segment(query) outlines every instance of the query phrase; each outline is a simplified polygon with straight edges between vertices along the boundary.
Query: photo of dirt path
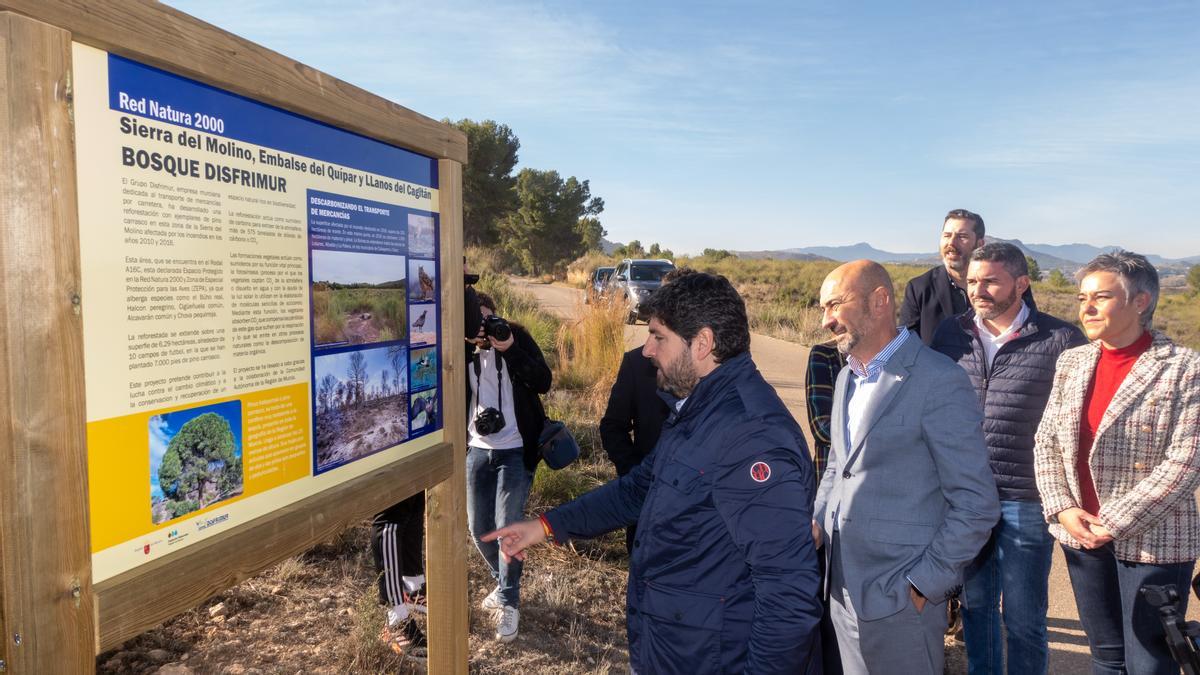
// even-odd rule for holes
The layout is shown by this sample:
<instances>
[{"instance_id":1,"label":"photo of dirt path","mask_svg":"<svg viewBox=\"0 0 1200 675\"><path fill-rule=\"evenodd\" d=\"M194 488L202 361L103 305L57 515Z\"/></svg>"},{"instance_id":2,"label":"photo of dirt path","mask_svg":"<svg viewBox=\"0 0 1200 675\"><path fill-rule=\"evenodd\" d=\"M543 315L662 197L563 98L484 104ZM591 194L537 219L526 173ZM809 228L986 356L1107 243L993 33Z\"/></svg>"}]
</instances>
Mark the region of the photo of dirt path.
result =
<instances>
[{"instance_id":1,"label":"photo of dirt path","mask_svg":"<svg viewBox=\"0 0 1200 675\"><path fill-rule=\"evenodd\" d=\"M313 298L314 334L317 346L330 346L344 344L357 345L401 340L406 337L406 308L403 288L359 287L348 288L319 282L313 284L312 294Z\"/></svg>"},{"instance_id":2,"label":"photo of dirt path","mask_svg":"<svg viewBox=\"0 0 1200 675\"><path fill-rule=\"evenodd\" d=\"M400 256L314 249L312 253L312 309L314 342L317 347L329 347L399 341L407 337L405 258Z\"/></svg>"}]
</instances>

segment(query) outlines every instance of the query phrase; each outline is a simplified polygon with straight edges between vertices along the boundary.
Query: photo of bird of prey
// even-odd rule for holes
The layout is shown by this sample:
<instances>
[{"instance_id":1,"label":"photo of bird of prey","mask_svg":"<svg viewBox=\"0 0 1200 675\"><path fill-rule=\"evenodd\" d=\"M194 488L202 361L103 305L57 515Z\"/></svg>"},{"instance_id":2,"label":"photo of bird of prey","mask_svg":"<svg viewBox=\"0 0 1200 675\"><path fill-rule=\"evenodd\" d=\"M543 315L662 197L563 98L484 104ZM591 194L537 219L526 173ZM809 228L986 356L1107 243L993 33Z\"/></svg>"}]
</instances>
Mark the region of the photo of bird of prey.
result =
<instances>
[{"instance_id":1,"label":"photo of bird of prey","mask_svg":"<svg viewBox=\"0 0 1200 675\"><path fill-rule=\"evenodd\" d=\"M406 280L408 298L410 302L428 302L437 300L438 284L438 275L436 262L432 260L409 259Z\"/></svg>"},{"instance_id":2,"label":"photo of bird of prey","mask_svg":"<svg viewBox=\"0 0 1200 675\"><path fill-rule=\"evenodd\" d=\"M425 271L424 266L418 266L418 279L421 291L421 299L426 300L432 300L434 292L434 280Z\"/></svg>"},{"instance_id":3,"label":"photo of bird of prey","mask_svg":"<svg viewBox=\"0 0 1200 675\"><path fill-rule=\"evenodd\" d=\"M423 329L425 325L426 317L428 310L425 310L421 312L420 316L413 321L412 326L413 330L418 330Z\"/></svg>"}]
</instances>

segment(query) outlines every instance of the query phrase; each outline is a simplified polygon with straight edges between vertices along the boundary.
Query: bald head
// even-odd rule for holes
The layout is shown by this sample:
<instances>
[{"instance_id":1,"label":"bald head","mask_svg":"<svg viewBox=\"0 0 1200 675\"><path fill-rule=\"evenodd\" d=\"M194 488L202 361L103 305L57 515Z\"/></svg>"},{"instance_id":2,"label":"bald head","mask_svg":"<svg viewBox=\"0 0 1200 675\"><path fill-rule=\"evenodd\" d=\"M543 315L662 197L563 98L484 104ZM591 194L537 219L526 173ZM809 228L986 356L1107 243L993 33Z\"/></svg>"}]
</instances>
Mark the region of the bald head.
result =
<instances>
[{"instance_id":1,"label":"bald head","mask_svg":"<svg viewBox=\"0 0 1200 675\"><path fill-rule=\"evenodd\" d=\"M894 290L890 275L880 264L867 260L859 260L844 264L833 270L823 282L820 294L820 303L823 310L823 325L833 334L840 350L845 354L852 354L866 362L896 335Z\"/></svg>"},{"instance_id":2,"label":"bald head","mask_svg":"<svg viewBox=\"0 0 1200 675\"><path fill-rule=\"evenodd\" d=\"M889 304L894 304L894 287L889 274L883 266L876 262L869 260L856 260L842 265L831 272L827 279L836 278L845 289L864 295L871 295L878 289L882 289L886 295Z\"/></svg>"}]
</instances>

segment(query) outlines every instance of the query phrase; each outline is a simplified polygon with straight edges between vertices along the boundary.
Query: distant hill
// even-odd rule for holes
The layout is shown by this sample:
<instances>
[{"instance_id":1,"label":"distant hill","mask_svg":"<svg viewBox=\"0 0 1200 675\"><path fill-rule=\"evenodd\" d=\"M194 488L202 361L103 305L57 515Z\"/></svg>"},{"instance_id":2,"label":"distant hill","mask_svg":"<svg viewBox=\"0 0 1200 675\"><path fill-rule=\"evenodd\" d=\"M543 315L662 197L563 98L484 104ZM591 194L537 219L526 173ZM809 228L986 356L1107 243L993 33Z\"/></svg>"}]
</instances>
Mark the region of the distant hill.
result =
<instances>
[{"instance_id":1,"label":"distant hill","mask_svg":"<svg viewBox=\"0 0 1200 675\"><path fill-rule=\"evenodd\" d=\"M989 242L1003 242L1015 245L1026 255L1033 258L1044 273L1057 268L1065 273L1073 273L1094 256L1090 256L1081 262L1065 258L1039 250L1039 245L1027 245L1017 239L1007 240L990 237L984 237Z\"/></svg>"},{"instance_id":2,"label":"distant hill","mask_svg":"<svg viewBox=\"0 0 1200 675\"><path fill-rule=\"evenodd\" d=\"M839 246L818 246L784 249L774 251L736 252L741 257L770 257L782 259L808 259L801 256L813 256L819 260L824 259L844 262L860 259L869 259L881 262L899 262L912 263L929 262L934 265L938 259L937 253L897 253L879 250L864 241L853 245Z\"/></svg>"},{"instance_id":3,"label":"distant hill","mask_svg":"<svg viewBox=\"0 0 1200 675\"><path fill-rule=\"evenodd\" d=\"M920 265L935 265L940 263L940 255L936 252L900 253L877 249L865 241L853 245L833 246L814 246L764 251L737 251L738 257L809 260L814 259L828 259L843 262L860 259L868 259L886 263L900 263ZM1057 268L1070 275L1096 256L1120 248L1115 246L1101 247L1085 244L1050 245L1046 244L1028 244L1016 239L1010 240L987 237L988 242L1006 242L1015 245L1036 261L1044 273ZM1158 268L1163 275L1181 273L1194 264L1200 264L1200 255L1182 259L1170 259L1147 253L1148 260Z\"/></svg>"},{"instance_id":4,"label":"distant hill","mask_svg":"<svg viewBox=\"0 0 1200 675\"><path fill-rule=\"evenodd\" d=\"M837 261L836 259L811 253L800 253L785 250L781 251L738 251L734 252L738 258L751 259L795 260L812 262L831 261Z\"/></svg>"}]
</instances>

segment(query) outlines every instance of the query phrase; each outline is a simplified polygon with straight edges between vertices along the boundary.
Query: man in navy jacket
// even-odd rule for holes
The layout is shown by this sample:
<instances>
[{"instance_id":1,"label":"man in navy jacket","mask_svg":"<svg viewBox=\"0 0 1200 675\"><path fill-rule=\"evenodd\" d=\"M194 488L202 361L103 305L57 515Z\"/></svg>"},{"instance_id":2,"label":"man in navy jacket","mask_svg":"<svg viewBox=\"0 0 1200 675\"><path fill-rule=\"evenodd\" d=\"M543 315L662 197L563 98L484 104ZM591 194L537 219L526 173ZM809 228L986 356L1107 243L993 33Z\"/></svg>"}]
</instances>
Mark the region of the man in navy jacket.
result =
<instances>
[{"instance_id":1,"label":"man in navy jacket","mask_svg":"<svg viewBox=\"0 0 1200 675\"><path fill-rule=\"evenodd\" d=\"M1045 673L1048 665L1047 623L1048 583L1054 541L1048 530L1035 478L1034 453L1035 435L1049 399L1058 358L1065 350L1087 343L1083 333L1073 325L1041 312L1021 298L1028 295L1030 280L1025 255L1013 244L996 242L973 251L967 274L967 286L973 309L944 320L935 333L932 347L957 362L969 376L984 412L983 424L992 472L998 488L1001 516L981 553L964 571L963 620L969 673ZM1007 645L1007 671L1004 666Z\"/></svg>"},{"instance_id":2,"label":"man in navy jacket","mask_svg":"<svg viewBox=\"0 0 1200 675\"><path fill-rule=\"evenodd\" d=\"M523 558L528 547L550 538L559 543L606 532L639 520L631 562L627 598L627 623L631 664L635 673L819 673L817 625L821 614L817 568L811 533L813 471L801 429L750 359L748 325L743 300L724 277L695 272L663 287L650 298L650 333L644 352L659 370L658 382L671 411L654 452L630 473L540 517L497 530L484 538L501 539L503 554Z\"/></svg>"}]
</instances>

